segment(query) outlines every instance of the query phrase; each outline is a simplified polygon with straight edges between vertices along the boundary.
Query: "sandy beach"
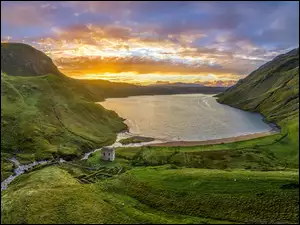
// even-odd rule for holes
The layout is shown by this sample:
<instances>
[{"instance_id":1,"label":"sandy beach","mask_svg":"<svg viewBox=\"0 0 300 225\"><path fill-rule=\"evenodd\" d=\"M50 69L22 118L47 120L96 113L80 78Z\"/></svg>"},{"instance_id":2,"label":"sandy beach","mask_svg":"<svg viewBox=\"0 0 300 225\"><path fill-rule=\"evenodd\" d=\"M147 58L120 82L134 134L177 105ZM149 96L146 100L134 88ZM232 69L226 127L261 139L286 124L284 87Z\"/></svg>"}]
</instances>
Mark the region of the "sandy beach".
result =
<instances>
[{"instance_id":1,"label":"sandy beach","mask_svg":"<svg viewBox=\"0 0 300 225\"><path fill-rule=\"evenodd\" d=\"M275 134L280 133L280 130L275 128L274 127L271 131L256 133L252 134L244 135L233 137L218 139L203 141L177 141L161 143L150 144L147 146L192 146L205 145L209 145L218 144L235 142L253 139L271 135Z\"/></svg>"}]
</instances>

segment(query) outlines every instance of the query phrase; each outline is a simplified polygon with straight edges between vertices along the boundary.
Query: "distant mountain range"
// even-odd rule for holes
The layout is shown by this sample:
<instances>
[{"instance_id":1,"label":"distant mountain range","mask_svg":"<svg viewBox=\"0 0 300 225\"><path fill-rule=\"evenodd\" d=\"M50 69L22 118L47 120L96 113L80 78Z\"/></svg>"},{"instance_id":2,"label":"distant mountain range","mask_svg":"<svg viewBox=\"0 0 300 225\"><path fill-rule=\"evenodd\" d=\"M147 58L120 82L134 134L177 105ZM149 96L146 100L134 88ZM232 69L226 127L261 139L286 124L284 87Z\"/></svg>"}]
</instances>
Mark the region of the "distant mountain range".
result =
<instances>
[{"instance_id":1,"label":"distant mountain range","mask_svg":"<svg viewBox=\"0 0 300 225\"><path fill-rule=\"evenodd\" d=\"M175 87L207 87L203 84L199 83L188 83L178 82L174 83L166 82L161 82L159 81L154 84L150 84L149 86L160 86Z\"/></svg>"},{"instance_id":2,"label":"distant mountain range","mask_svg":"<svg viewBox=\"0 0 300 225\"><path fill-rule=\"evenodd\" d=\"M204 81L202 82L198 81L191 83L180 82L176 82L172 83L167 81L158 81L154 84L151 84L147 86L162 87L188 87L186 88L195 87L206 87L223 88L227 88L235 84L237 82L234 80L230 80L226 81L220 80L215 80L213 81ZM140 85L142 84L138 84L136 85Z\"/></svg>"}]
</instances>

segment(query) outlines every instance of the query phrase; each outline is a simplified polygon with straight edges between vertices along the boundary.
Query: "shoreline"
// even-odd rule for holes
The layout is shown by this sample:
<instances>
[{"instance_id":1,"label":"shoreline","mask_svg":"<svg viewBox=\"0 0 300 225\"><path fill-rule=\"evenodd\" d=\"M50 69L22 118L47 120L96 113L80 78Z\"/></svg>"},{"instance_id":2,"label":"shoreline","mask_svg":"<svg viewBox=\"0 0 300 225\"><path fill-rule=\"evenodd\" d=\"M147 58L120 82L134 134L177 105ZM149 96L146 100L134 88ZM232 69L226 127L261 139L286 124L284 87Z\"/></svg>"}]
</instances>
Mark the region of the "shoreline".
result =
<instances>
[{"instance_id":1,"label":"shoreline","mask_svg":"<svg viewBox=\"0 0 300 225\"><path fill-rule=\"evenodd\" d=\"M108 99L112 99L117 98L115 99L123 98L136 97L140 97L157 96L163 96L180 95L192 95L196 94L213 95L210 97L216 97L214 96L223 92L201 93L203 92L192 92L190 93L171 93L161 94L163 93L157 94L140 94L134 95L122 96L118 96L106 97L102 100L94 102L94 103L102 105L100 104L104 102Z\"/></svg>"},{"instance_id":2,"label":"shoreline","mask_svg":"<svg viewBox=\"0 0 300 225\"><path fill-rule=\"evenodd\" d=\"M217 93L188 93L158 94L154 94L154 96L159 95L157 96L164 95L182 95L193 94L191 95L198 94L211 95L212 99L213 97L217 103L231 107L239 110L257 114L261 115L263 119L262 119L264 123L268 124L272 128L268 131L248 134L225 138L216 139L199 141L171 141L165 140L158 138L154 138L154 141L161 141L158 143L149 143L145 142L137 143L135 144L140 144L144 146L159 146L163 147L172 146L176 147L177 146L194 146L211 145L220 144L231 143L249 140L277 134L281 133L281 129L275 122L266 121L264 116L259 112L253 111L249 111L226 104L218 101L218 94L223 92L219 92ZM136 134L131 134L129 130L129 126L125 123L126 119L119 116L123 121L127 128L118 133L126 133L131 135L127 138L134 137L143 137ZM126 98L138 96L143 97L149 96L149 94L143 95L124 96L120 97L109 97L112 98ZM95 103L102 105L101 102L104 102L108 99L106 98L100 102ZM116 143L118 140L118 134L117 136ZM126 145L123 147L131 147Z\"/></svg>"},{"instance_id":3,"label":"shoreline","mask_svg":"<svg viewBox=\"0 0 300 225\"><path fill-rule=\"evenodd\" d=\"M276 129L273 128L273 129L269 131L256 133L226 138L217 139L200 141L173 141L162 143L158 143L146 145L149 146L170 147L183 146L193 146L208 145L212 145L226 143L230 143L248 140L272 135L280 133L280 130Z\"/></svg>"}]
</instances>

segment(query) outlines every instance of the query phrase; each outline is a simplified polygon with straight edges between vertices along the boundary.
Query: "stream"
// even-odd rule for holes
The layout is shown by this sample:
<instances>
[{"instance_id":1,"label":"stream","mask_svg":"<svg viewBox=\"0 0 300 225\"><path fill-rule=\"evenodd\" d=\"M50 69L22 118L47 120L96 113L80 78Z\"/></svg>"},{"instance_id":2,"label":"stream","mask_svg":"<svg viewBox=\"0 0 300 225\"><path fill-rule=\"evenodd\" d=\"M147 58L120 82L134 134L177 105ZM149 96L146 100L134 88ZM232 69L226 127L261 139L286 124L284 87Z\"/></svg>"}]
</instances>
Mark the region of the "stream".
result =
<instances>
[{"instance_id":1,"label":"stream","mask_svg":"<svg viewBox=\"0 0 300 225\"><path fill-rule=\"evenodd\" d=\"M25 172L34 167L41 164L47 164L51 162L52 160L35 161L29 164L23 165L21 165L19 161L15 158L14 157L7 160L11 161L17 168L14 170L14 174L9 176L9 177L2 182L1 183L1 191L6 190L9 184L16 178ZM120 132L122 133L118 133L116 141L112 145L108 146L104 146L107 147L123 147L121 146L128 147L136 147L145 145L151 143L160 143L163 141L161 140L156 140L149 142L144 142L131 144L123 145L119 142L122 139L134 136L136 136L127 132ZM83 158L80 160L87 160L89 156L93 153L101 150L103 148L99 148L85 154ZM62 163L66 161L65 160L61 158L56 162Z\"/></svg>"},{"instance_id":2,"label":"stream","mask_svg":"<svg viewBox=\"0 0 300 225\"><path fill-rule=\"evenodd\" d=\"M10 161L17 167L14 171L14 174L9 176L9 177L2 182L1 183L1 191L6 190L7 187L14 179L33 167L42 164L46 164L50 162L50 160L46 161L48 160L40 161L36 161L32 163L25 165L21 165L19 161L15 158L7 159Z\"/></svg>"},{"instance_id":3,"label":"stream","mask_svg":"<svg viewBox=\"0 0 300 225\"><path fill-rule=\"evenodd\" d=\"M7 160L11 161L17 168L14 170L14 174L9 176L9 177L2 182L1 183L1 191L6 190L8 185L17 177L19 176L33 167L42 164L47 164L54 161L51 160L35 161L29 164L23 165L21 165L19 161L15 158L14 157ZM126 138L134 137L132 136L138 136L135 134L133 134L126 131L125 133L124 131L119 133L118 132L116 140L113 144L108 146L103 146L106 147L138 147L148 145L150 144L163 143L167 141L166 139L159 139L157 138L153 141L148 142L134 143L124 145L119 141ZM86 153L85 153L81 160L87 160L91 154L95 152L99 151L104 147L102 147ZM274 124L270 124L272 128L272 130L276 130L278 133L279 128L275 125ZM60 163L66 162L64 159L60 158L60 159L56 161Z\"/></svg>"},{"instance_id":4,"label":"stream","mask_svg":"<svg viewBox=\"0 0 300 225\"><path fill-rule=\"evenodd\" d=\"M120 147L138 147L150 144L161 143L165 142L167 140L161 139L156 139L153 141L148 142L134 143L123 145L124 144L120 143L120 140L127 138L133 137L134 136L138 136L133 134L132 134L128 132L121 132L117 134L117 138L115 142L111 145L107 146L104 147L115 147L113 148ZM93 153L101 150L102 148L103 147L96 149L90 152L86 153L85 154L83 158L80 160L87 160L89 156Z\"/></svg>"},{"instance_id":5,"label":"stream","mask_svg":"<svg viewBox=\"0 0 300 225\"><path fill-rule=\"evenodd\" d=\"M9 176L9 177L2 182L1 183L1 191L6 190L8 185L16 178L33 167L38 166L36 165L46 164L51 162L51 160L49 160L35 161L29 164L23 165L21 165L19 161L15 158L7 159L10 161L17 167L14 171L14 174ZM58 162L64 162L66 161L60 158Z\"/></svg>"}]
</instances>

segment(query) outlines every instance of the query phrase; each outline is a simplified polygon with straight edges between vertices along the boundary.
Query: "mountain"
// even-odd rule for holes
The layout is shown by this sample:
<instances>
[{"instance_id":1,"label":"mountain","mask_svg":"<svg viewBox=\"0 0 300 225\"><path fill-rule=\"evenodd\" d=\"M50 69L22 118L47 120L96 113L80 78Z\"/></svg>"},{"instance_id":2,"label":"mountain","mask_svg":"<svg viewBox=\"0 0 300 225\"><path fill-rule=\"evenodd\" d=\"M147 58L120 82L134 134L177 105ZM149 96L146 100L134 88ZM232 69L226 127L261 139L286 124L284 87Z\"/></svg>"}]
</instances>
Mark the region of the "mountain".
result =
<instances>
[{"instance_id":1,"label":"mountain","mask_svg":"<svg viewBox=\"0 0 300 225\"><path fill-rule=\"evenodd\" d=\"M224 92L218 95L218 101L222 103L246 110L260 112L265 116L268 121L279 122L283 120L289 120L298 116L299 112L299 47L285 54L280 55L276 57L271 61L263 65L233 86L229 88Z\"/></svg>"},{"instance_id":2,"label":"mountain","mask_svg":"<svg viewBox=\"0 0 300 225\"><path fill-rule=\"evenodd\" d=\"M188 83L178 82L174 83L166 82L157 82L156 84L152 84L144 87L144 90L150 92L156 92L159 94L169 93L168 92L175 94L188 93L203 93L210 94L219 93L224 91L228 88L226 87L211 87L198 83Z\"/></svg>"},{"instance_id":3,"label":"mountain","mask_svg":"<svg viewBox=\"0 0 300 225\"><path fill-rule=\"evenodd\" d=\"M181 94L196 93L217 94L227 89L224 87L209 87L198 85L181 84L177 85L168 85L170 84L164 85L160 84L158 85L154 85L142 86L124 83L111 82L102 80L80 80L82 84L84 84L91 92L96 93L101 93L102 96L107 97L121 97L139 95L158 95Z\"/></svg>"},{"instance_id":4,"label":"mountain","mask_svg":"<svg viewBox=\"0 0 300 225\"><path fill-rule=\"evenodd\" d=\"M206 86L200 83L188 83L178 82L174 83L164 82L160 82L158 83L157 83L149 85L150 86L159 86L174 87L204 87Z\"/></svg>"},{"instance_id":5,"label":"mountain","mask_svg":"<svg viewBox=\"0 0 300 225\"><path fill-rule=\"evenodd\" d=\"M281 128L282 139L270 149L278 158L288 164L292 164L297 168L299 164L299 80L299 47L285 54L280 55L276 57L271 61L263 65L233 86L229 88L224 92L218 95L218 102L242 109L260 113L265 116L265 121L273 122L280 126Z\"/></svg>"},{"instance_id":6,"label":"mountain","mask_svg":"<svg viewBox=\"0 0 300 225\"><path fill-rule=\"evenodd\" d=\"M48 74L63 75L57 68L54 64L51 59L42 52L36 49L29 45L21 43L1 43L1 70L6 73L12 76L38 76Z\"/></svg>"},{"instance_id":7,"label":"mountain","mask_svg":"<svg viewBox=\"0 0 300 225\"><path fill-rule=\"evenodd\" d=\"M14 156L23 163L27 163L34 160L41 159L51 159L59 157L67 159L78 158L85 152L114 142L117 132L127 128L121 118L113 111L107 110L100 105L93 102L100 101L105 99L97 91L92 92L77 80L69 78L60 73L50 58L43 53L27 45L21 44L1 44L1 152L1 161L4 167L1 167L1 179L5 179L10 174L9 170L4 166L12 164L7 159ZM22 67L22 71L18 69Z\"/></svg>"}]
</instances>

